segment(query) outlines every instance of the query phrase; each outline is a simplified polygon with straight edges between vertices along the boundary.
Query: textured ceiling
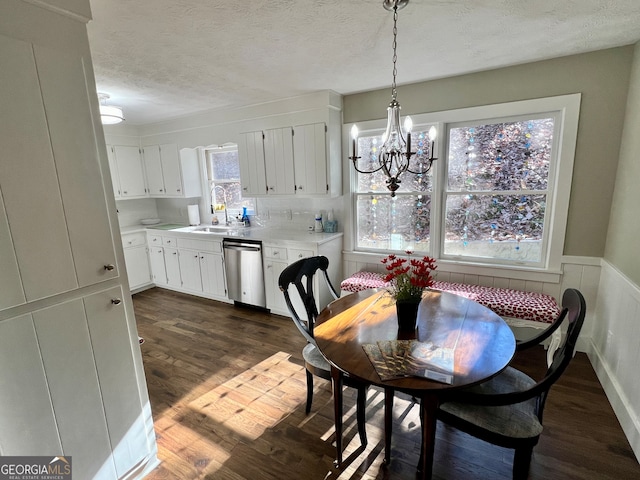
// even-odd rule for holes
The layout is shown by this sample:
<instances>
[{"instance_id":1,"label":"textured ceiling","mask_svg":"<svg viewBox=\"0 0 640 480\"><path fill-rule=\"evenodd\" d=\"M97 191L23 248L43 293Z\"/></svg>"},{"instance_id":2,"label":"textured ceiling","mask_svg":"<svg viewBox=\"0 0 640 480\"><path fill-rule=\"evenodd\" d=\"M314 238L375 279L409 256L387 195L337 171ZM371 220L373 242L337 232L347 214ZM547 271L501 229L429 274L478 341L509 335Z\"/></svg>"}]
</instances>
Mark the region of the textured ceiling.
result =
<instances>
[{"instance_id":1,"label":"textured ceiling","mask_svg":"<svg viewBox=\"0 0 640 480\"><path fill-rule=\"evenodd\" d=\"M88 29L98 91L111 94L110 104L123 106L129 124L146 124L217 108L245 105L327 89L346 94L390 86L391 80L392 14L382 7L382 0L91 0L93 18ZM398 84L410 83L635 43L640 39L640 0L475 0L471 1L411 0L406 8L398 12Z\"/></svg>"}]
</instances>

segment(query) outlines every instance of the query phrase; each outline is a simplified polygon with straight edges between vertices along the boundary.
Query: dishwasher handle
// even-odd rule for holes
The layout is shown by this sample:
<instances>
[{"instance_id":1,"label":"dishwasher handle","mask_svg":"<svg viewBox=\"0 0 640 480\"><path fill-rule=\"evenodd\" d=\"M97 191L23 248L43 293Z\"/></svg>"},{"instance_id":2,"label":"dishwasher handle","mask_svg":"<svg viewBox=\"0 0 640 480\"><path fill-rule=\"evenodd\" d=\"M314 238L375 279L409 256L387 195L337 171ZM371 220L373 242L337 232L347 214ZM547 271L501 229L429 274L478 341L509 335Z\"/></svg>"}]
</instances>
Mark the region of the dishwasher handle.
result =
<instances>
[{"instance_id":1,"label":"dishwasher handle","mask_svg":"<svg viewBox=\"0 0 640 480\"><path fill-rule=\"evenodd\" d=\"M233 244L225 244L224 247L225 250L244 251L256 252L260 252L262 248L258 247L245 245Z\"/></svg>"}]
</instances>

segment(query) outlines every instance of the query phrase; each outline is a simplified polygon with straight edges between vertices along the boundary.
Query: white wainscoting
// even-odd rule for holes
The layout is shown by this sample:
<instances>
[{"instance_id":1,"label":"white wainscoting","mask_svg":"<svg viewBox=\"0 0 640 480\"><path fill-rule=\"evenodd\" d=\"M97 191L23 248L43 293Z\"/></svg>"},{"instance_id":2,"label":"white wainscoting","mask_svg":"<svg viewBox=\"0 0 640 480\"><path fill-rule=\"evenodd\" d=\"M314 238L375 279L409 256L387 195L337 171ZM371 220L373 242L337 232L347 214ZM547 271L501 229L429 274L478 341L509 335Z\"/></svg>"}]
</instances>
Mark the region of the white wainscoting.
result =
<instances>
[{"instance_id":1,"label":"white wainscoting","mask_svg":"<svg viewBox=\"0 0 640 480\"><path fill-rule=\"evenodd\" d=\"M602 264L595 315L597 321L594 325L591 337L592 342L589 358L617 417L637 458L640 459L640 378L637 373L640 362L640 289L613 266L603 260Z\"/></svg>"}]
</instances>

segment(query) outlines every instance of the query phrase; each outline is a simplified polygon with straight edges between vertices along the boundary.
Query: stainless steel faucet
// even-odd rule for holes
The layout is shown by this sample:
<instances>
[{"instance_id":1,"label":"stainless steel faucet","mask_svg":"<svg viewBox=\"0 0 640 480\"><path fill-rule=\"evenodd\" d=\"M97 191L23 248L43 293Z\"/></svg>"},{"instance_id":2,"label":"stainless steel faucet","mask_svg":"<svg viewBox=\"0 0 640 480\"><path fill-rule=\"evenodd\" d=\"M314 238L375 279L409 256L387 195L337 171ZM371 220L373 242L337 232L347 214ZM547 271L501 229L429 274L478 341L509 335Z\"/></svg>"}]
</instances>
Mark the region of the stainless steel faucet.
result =
<instances>
[{"instance_id":1,"label":"stainless steel faucet","mask_svg":"<svg viewBox=\"0 0 640 480\"><path fill-rule=\"evenodd\" d=\"M215 193L215 189L218 188L222 190L223 203L224 207L225 219L225 226L229 226L231 223L228 216L227 205L226 191L225 190L222 186L218 185L214 185L214 195Z\"/></svg>"}]
</instances>

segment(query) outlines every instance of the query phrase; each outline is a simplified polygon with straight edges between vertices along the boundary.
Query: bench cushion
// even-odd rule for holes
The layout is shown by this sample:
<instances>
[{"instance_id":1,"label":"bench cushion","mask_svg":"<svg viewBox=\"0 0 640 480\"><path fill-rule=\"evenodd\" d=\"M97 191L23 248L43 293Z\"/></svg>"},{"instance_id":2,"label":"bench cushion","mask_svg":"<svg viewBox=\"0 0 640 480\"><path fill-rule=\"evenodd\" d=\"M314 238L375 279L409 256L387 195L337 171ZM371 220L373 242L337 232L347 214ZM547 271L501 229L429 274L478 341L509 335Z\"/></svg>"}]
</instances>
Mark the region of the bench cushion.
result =
<instances>
[{"instance_id":1,"label":"bench cushion","mask_svg":"<svg viewBox=\"0 0 640 480\"><path fill-rule=\"evenodd\" d=\"M561 309L555 299L551 296L543 293L527 292L512 289L491 287L450 282L436 281L432 288L438 290L460 295L475 301L485 306L501 316L551 324L559 314ZM358 272L341 282L341 290L349 292L355 292L370 288L382 288L386 286L382 275L374 272Z\"/></svg>"}]
</instances>

